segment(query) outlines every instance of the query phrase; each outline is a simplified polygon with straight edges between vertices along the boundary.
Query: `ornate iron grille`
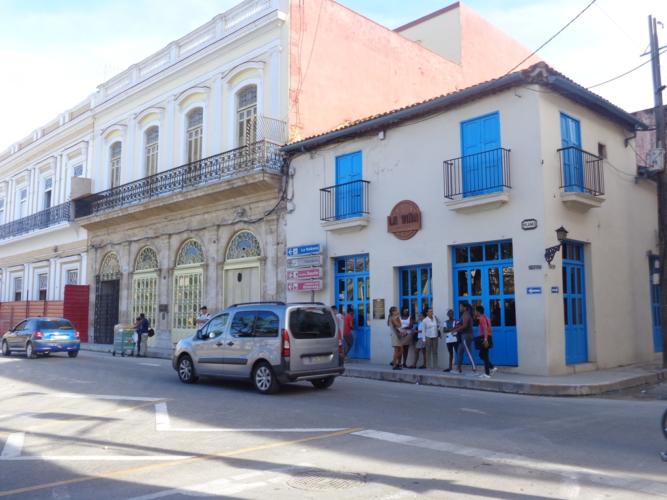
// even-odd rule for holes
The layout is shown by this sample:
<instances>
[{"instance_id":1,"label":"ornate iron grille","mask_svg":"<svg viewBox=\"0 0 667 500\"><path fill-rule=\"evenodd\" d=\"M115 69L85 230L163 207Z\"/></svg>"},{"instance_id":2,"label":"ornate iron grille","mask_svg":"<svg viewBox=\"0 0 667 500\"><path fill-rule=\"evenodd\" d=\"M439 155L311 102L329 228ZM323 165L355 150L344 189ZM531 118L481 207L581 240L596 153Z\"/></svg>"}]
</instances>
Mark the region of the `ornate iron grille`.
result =
<instances>
[{"instance_id":1,"label":"ornate iron grille","mask_svg":"<svg viewBox=\"0 0 667 500\"><path fill-rule=\"evenodd\" d=\"M79 218L145 202L153 199L228 179L261 171L280 173L283 165L283 156L279 145L266 141L259 141L251 144L193 162L101 192L77 200L75 217Z\"/></svg>"},{"instance_id":2,"label":"ornate iron grille","mask_svg":"<svg viewBox=\"0 0 667 500\"><path fill-rule=\"evenodd\" d=\"M498 192L511 188L510 165L510 149L498 148L491 150L444 161L443 165L444 185L445 198L452 200L460 199L466 197Z\"/></svg>"},{"instance_id":3,"label":"ornate iron grille","mask_svg":"<svg viewBox=\"0 0 667 500\"><path fill-rule=\"evenodd\" d=\"M62 222L72 221L71 202L68 202L49 208L28 216L0 225L0 239L4 239L13 237L49 227Z\"/></svg>"}]
</instances>

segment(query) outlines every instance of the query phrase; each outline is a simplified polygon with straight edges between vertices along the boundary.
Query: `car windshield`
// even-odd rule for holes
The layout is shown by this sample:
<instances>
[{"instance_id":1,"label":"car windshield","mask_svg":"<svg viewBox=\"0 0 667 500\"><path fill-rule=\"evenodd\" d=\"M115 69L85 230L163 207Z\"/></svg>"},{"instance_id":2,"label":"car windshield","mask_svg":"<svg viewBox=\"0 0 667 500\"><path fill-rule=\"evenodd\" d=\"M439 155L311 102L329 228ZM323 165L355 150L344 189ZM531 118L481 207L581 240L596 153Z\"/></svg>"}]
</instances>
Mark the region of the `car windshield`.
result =
<instances>
[{"instance_id":1,"label":"car windshield","mask_svg":"<svg viewBox=\"0 0 667 500\"><path fill-rule=\"evenodd\" d=\"M334 320L330 312L324 307L311 307L307 308L300 308L292 311L290 315L289 324L290 330L294 338L301 339L326 338L333 337L336 331Z\"/></svg>"},{"instance_id":2,"label":"car windshield","mask_svg":"<svg viewBox=\"0 0 667 500\"><path fill-rule=\"evenodd\" d=\"M41 320L37 321L35 325L36 329L41 330L69 330L74 329L72 325L68 320L62 319L58 319L56 320Z\"/></svg>"}]
</instances>

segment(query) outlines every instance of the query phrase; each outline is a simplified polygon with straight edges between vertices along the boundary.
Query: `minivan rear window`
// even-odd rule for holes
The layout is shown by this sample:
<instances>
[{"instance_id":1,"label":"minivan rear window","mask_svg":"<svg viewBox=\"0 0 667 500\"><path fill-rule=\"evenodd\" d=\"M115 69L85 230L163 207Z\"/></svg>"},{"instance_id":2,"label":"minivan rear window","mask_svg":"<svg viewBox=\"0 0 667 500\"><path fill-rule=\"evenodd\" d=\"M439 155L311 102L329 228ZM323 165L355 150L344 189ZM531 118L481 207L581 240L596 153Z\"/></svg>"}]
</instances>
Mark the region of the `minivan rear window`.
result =
<instances>
[{"instance_id":1,"label":"minivan rear window","mask_svg":"<svg viewBox=\"0 0 667 500\"><path fill-rule=\"evenodd\" d=\"M293 337L297 339L329 338L334 336L336 331L335 323L333 317L327 308L323 307L311 307L307 308L299 308L291 311L289 321L289 327Z\"/></svg>"},{"instance_id":2,"label":"minivan rear window","mask_svg":"<svg viewBox=\"0 0 667 500\"><path fill-rule=\"evenodd\" d=\"M37 330L43 330L60 329L62 330L73 329L72 324L67 320L41 320L37 321L35 326Z\"/></svg>"}]
</instances>

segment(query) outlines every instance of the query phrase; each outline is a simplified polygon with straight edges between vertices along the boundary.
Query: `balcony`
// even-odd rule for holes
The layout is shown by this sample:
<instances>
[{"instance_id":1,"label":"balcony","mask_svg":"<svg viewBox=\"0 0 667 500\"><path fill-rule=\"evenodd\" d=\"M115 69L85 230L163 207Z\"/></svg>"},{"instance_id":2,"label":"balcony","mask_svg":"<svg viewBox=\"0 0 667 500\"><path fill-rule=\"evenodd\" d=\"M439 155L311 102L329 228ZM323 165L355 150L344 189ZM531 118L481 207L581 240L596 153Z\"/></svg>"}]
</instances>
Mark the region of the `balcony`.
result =
<instances>
[{"instance_id":1,"label":"balcony","mask_svg":"<svg viewBox=\"0 0 667 500\"><path fill-rule=\"evenodd\" d=\"M325 230L343 232L361 230L369 224L369 188L370 182L365 180L357 180L320 189L320 218L322 226Z\"/></svg>"},{"instance_id":2,"label":"balcony","mask_svg":"<svg viewBox=\"0 0 667 500\"><path fill-rule=\"evenodd\" d=\"M36 213L11 222L0 225L0 240L14 237L51 227L64 222L72 222L72 217L71 202L69 202L54 206Z\"/></svg>"},{"instance_id":3,"label":"balcony","mask_svg":"<svg viewBox=\"0 0 667 500\"><path fill-rule=\"evenodd\" d=\"M202 207L205 203L264 192L275 192L280 186L283 163L283 155L278 144L263 139L251 144L193 162L76 200L75 218L81 225L88 228L110 226L124 219L139 220L149 216L183 208Z\"/></svg>"},{"instance_id":4,"label":"balcony","mask_svg":"<svg viewBox=\"0 0 667 500\"><path fill-rule=\"evenodd\" d=\"M447 207L452 210L464 212L483 209L496 208L509 201L509 192L511 188L510 167L510 149L498 148L492 150L448 160L443 162L444 192Z\"/></svg>"},{"instance_id":5,"label":"balcony","mask_svg":"<svg viewBox=\"0 0 667 500\"><path fill-rule=\"evenodd\" d=\"M604 182L603 161L600 157L573 146L557 149L560 156L561 190L560 198L566 205L579 210L586 210L599 207L604 201Z\"/></svg>"}]
</instances>

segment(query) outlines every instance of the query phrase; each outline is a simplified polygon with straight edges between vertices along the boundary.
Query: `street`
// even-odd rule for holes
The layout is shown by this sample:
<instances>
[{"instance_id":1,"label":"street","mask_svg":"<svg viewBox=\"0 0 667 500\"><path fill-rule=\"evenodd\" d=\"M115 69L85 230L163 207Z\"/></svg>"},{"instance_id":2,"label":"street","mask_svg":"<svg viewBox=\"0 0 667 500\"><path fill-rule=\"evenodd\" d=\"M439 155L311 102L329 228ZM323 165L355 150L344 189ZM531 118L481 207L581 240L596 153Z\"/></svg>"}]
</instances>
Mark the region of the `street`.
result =
<instances>
[{"instance_id":1,"label":"street","mask_svg":"<svg viewBox=\"0 0 667 500\"><path fill-rule=\"evenodd\" d=\"M76 499L104 498L169 499L203 496L227 498L357 498L369 499L452 498L646 498L667 496L667 466L658 455L667 445L658 429L665 402L630 399L544 398L391 383L340 377L330 390L317 391L307 382L284 387L276 396L261 396L247 383L203 379L193 385L182 385L167 359L125 358L82 351L76 360L60 355L31 360L16 356L0 359L2 394L0 414L0 497Z\"/></svg>"}]
</instances>

